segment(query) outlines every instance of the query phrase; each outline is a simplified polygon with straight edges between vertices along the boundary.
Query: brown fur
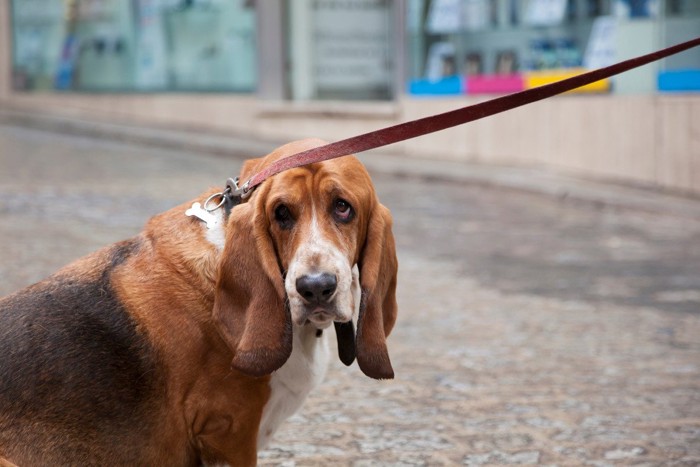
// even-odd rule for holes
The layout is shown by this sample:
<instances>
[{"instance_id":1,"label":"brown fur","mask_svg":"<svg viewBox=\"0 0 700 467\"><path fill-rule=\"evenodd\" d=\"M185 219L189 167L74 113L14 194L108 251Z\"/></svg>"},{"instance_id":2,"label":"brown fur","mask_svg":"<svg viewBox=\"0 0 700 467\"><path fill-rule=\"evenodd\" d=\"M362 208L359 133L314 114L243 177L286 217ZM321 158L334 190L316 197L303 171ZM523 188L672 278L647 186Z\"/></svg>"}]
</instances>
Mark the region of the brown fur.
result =
<instances>
[{"instance_id":1,"label":"brown fur","mask_svg":"<svg viewBox=\"0 0 700 467\"><path fill-rule=\"evenodd\" d=\"M347 254L351 264L359 264L364 303L358 325L357 356L361 370L373 378L393 377L385 340L396 318L395 286L397 266L389 212L378 202L369 177L357 159L348 157L285 172L263 183L244 204L234 207L226 223L226 245L221 253L205 237L203 223L184 214L191 201L152 218L138 238L106 248L73 263L41 283L0 300L0 327L6 322L22 330L43 316L54 316L52 309L67 283L77 291L96 290L96 296L86 296L81 309L85 316L109 317L103 327L109 331L129 322L125 337L128 346L109 351L123 356L125 368L133 370L133 388L143 388L133 396L129 413L121 415L128 425L114 423L112 432L80 431L83 425L101 427L107 415L84 409L82 419L59 419L50 425L39 422L49 412L74 413L63 405L75 400L89 408L95 399L111 398L108 381L96 383L97 394L76 387L76 397L27 402L29 408L18 408L0 398L0 465L97 464L122 465L189 465L224 462L234 465L255 465L257 434L262 412L270 394L269 374L284 364L291 351L291 327L282 278L297 244L304 241L311 205L326 214L333 196L341 196L356 207L357 219L346 225L338 225L324 218L323 229ZM76 355L76 365L51 370L52 385L78 374L90 365L99 365L101 354L92 350L82 355L67 325L65 333L51 339L47 353L59 354L69 346ZM306 140L284 146L265 158L246 162L242 172L243 180L274 160L320 144L319 140ZM298 208L298 229L284 230L272 222L275 203L282 199ZM29 391L43 383L38 375L12 375ZM51 319L71 320L72 304L60 304L67 309ZM13 336L12 349L35 345L36 335L29 343ZM11 363L0 355L0 372L17 371ZM40 371L44 353L33 364ZM25 410L35 410L39 418L31 418ZM116 358L109 354L104 361L106 365ZM35 302L45 311L37 314ZM197 198L200 202L214 191Z\"/></svg>"}]
</instances>

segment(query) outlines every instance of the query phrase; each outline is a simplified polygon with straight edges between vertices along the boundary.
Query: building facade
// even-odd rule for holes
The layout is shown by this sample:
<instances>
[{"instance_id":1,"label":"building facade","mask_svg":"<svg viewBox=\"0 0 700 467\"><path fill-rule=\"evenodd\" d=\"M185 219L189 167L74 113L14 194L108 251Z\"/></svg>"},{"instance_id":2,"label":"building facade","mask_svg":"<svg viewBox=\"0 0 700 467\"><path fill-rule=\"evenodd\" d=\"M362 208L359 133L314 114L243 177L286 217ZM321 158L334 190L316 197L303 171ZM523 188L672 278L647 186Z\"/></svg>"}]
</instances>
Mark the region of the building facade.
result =
<instances>
[{"instance_id":1,"label":"building facade","mask_svg":"<svg viewBox=\"0 0 700 467\"><path fill-rule=\"evenodd\" d=\"M314 136L333 140L535 86L700 36L700 1L681 0L172 0L0 0L0 101L9 108L75 118L225 132L275 140ZM700 194L700 48L562 96L486 120L390 147L386 150L416 156L498 164L543 165L584 176L612 178Z\"/></svg>"}]
</instances>

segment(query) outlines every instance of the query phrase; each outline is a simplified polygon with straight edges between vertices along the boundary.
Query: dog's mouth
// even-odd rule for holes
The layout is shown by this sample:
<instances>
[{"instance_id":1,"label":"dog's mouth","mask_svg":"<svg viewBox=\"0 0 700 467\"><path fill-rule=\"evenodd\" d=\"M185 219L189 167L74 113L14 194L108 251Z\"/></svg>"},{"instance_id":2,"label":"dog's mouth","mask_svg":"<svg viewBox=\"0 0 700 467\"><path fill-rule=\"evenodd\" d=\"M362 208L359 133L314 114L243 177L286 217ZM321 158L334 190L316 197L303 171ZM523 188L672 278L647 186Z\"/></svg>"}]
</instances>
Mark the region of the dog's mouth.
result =
<instances>
[{"instance_id":1,"label":"dog's mouth","mask_svg":"<svg viewBox=\"0 0 700 467\"><path fill-rule=\"evenodd\" d=\"M333 321L333 317L329 315L324 311L314 311L308 316L306 320L306 324L310 324L319 329L325 329L329 327Z\"/></svg>"},{"instance_id":2,"label":"dog's mouth","mask_svg":"<svg viewBox=\"0 0 700 467\"><path fill-rule=\"evenodd\" d=\"M324 329L329 327L333 322L338 320L338 315L334 309L330 308L316 306L307 310L306 309L304 324L310 324L319 329Z\"/></svg>"}]
</instances>

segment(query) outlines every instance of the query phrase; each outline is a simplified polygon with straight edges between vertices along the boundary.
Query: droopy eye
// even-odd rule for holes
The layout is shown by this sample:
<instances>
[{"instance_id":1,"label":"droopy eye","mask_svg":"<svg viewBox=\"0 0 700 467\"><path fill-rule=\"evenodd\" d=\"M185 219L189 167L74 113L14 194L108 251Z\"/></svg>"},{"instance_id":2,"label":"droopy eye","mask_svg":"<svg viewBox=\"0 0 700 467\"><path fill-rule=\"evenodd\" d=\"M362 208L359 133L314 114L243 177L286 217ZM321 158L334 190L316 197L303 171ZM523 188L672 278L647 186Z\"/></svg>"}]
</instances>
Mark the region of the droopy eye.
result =
<instances>
[{"instance_id":1,"label":"droopy eye","mask_svg":"<svg viewBox=\"0 0 700 467\"><path fill-rule=\"evenodd\" d=\"M354 212L352 206L348 202L340 198L335 200L334 205L334 209L333 214L335 219L340 222L346 223L351 221L354 216Z\"/></svg>"},{"instance_id":2,"label":"droopy eye","mask_svg":"<svg viewBox=\"0 0 700 467\"><path fill-rule=\"evenodd\" d=\"M280 204L280 205L276 207L274 212L275 220L279 223L280 227L284 229L288 229L293 226L294 220L290 211L288 207L284 204Z\"/></svg>"}]
</instances>

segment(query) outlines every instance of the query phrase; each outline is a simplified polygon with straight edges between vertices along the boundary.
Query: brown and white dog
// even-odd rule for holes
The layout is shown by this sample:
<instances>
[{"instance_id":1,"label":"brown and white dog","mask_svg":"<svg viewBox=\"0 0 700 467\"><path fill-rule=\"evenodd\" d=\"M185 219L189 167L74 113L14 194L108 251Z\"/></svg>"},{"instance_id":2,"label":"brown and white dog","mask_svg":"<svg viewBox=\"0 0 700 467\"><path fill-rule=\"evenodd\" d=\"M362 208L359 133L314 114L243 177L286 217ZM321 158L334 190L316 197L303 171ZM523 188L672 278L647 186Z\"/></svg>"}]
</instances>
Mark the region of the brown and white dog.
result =
<instances>
[{"instance_id":1,"label":"brown and white dog","mask_svg":"<svg viewBox=\"0 0 700 467\"><path fill-rule=\"evenodd\" d=\"M192 202L151 218L141 235L105 248L67 266L45 280L0 300L0 465L158 465L179 466L208 464L251 465L282 421L298 409L310 391L323 379L329 357L327 327L336 322L341 359L348 364L356 357L361 370L373 379L394 377L385 342L397 315L395 294L397 265L390 213L378 200L368 173L357 159L350 156L283 172L265 181L246 201L230 210L220 209L212 213L217 219L209 225L184 213ZM323 143L317 140L305 140L283 146L264 158L245 162L240 179L245 180L271 162ZM357 337L353 336L352 318L357 318ZM214 190L197 199L202 203Z\"/></svg>"}]
</instances>

